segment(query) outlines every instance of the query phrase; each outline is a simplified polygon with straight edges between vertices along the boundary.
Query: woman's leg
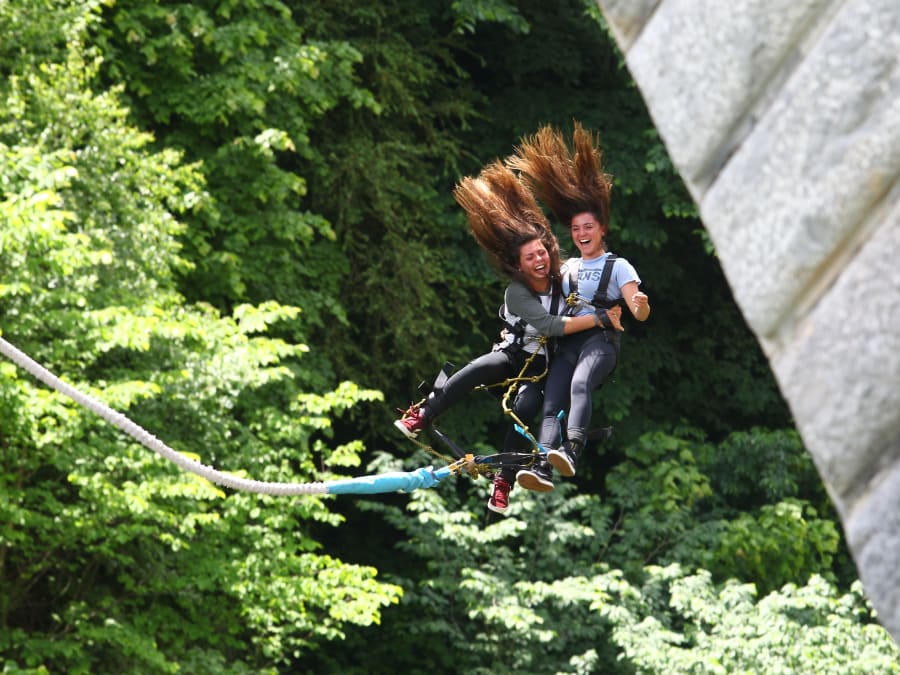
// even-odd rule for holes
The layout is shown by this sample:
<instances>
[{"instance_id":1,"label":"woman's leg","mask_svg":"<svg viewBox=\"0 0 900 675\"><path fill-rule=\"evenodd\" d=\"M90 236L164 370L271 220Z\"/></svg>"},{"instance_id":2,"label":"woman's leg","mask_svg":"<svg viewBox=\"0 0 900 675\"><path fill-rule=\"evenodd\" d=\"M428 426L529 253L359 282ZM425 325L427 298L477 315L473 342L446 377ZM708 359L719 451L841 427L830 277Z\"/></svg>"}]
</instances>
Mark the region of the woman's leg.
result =
<instances>
[{"instance_id":1,"label":"woman's leg","mask_svg":"<svg viewBox=\"0 0 900 675\"><path fill-rule=\"evenodd\" d=\"M519 422L525 425L530 423L541 408L543 397L543 382L522 381L514 384L515 390L510 396L511 400L507 399L506 404ZM488 509L497 513L505 514L509 506L509 496L515 482L519 467L511 464L502 466L493 479L491 492L487 505ZM528 352L520 351L509 356L511 370L509 377L529 378L540 375L546 370L546 359L541 355L532 357ZM503 446L504 452L527 452L531 450L531 442L514 428L517 421L513 420L508 426ZM508 390L495 390L494 392L501 401L507 394Z\"/></svg>"},{"instance_id":2,"label":"woman's leg","mask_svg":"<svg viewBox=\"0 0 900 675\"><path fill-rule=\"evenodd\" d=\"M432 392L421 405L415 404L405 411L401 419L394 421L394 426L410 439L416 439L419 433L430 424L442 413L454 405L477 386L495 384L515 374L509 355L502 351L495 351L483 355L475 359L451 376L440 389Z\"/></svg>"},{"instance_id":3,"label":"woman's leg","mask_svg":"<svg viewBox=\"0 0 900 675\"><path fill-rule=\"evenodd\" d=\"M477 386L495 384L515 375L512 362L508 354L502 351L495 351L477 357L451 376L440 390L433 393L423 405L424 410L427 421L431 421L457 403Z\"/></svg>"},{"instance_id":4,"label":"woman's leg","mask_svg":"<svg viewBox=\"0 0 900 675\"><path fill-rule=\"evenodd\" d=\"M571 403L567 423L567 437L583 446L592 415L592 394L595 389L599 388L614 369L617 362L617 351L615 345L607 341L601 336L592 336L582 347L579 357L572 374L570 390L570 399Z\"/></svg>"},{"instance_id":5,"label":"woman's leg","mask_svg":"<svg viewBox=\"0 0 900 675\"><path fill-rule=\"evenodd\" d=\"M543 397L543 382L527 382L521 384L518 388L514 403L511 407L512 411L525 426L529 427L542 407ZM529 440L514 429L514 425L511 425L504 444L504 450L511 451L527 450L531 448L531 444Z\"/></svg>"},{"instance_id":6,"label":"woman's leg","mask_svg":"<svg viewBox=\"0 0 900 675\"><path fill-rule=\"evenodd\" d=\"M587 336L581 343L577 360L573 368L570 386L570 406L567 421L566 439L562 444L555 447L548 447L547 457L550 464L562 475L568 477L574 476L578 459L585 445L587 432L592 412L592 394L603 382L614 369L617 361L617 348L602 335L595 333Z\"/></svg>"},{"instance_id":7,"label":"woman's leg","mask_svg":"<svg viewBox=\"0 0 900 675\"><path fill-rule=\"evenodd\" d=\"M522 381L517 384L513 400L506 402L512 412L524 426L529 427L540 410L543 402L544 380L542 376L547 369L546 364L546 358L540 354L533 358L527 368L523 371L526 361L532 356L527 352L522 351L515 355L513 359L517 377L527 378L542 377L537 381ZM510 424L504 443L504 451L526 451L531 449L531 442L524 436L515 430L514 424Z\"/></svg>"},{"instance_id":8,"label":"woman's leg","mask_svg":"<svg viewBox=\"0 0 900 675\"><path fill-rule=\"evenodd\" d=\"M575 366L574 356L562 351L554 357L551 364L544 391L543 417L538 438L541 445L545 448L557 447L560 442L560 431L559 412L568 409L570 398L570 384Z\"/></svg>"},{"instance_id":9,"label":"woman's leg","mask_svg":"<svg viewBox=\"0 0 900 675\"><path fill-rule=\"evenodd\" d=\"M543 398L543 391L542 382L526 382L519 385L512 410L518 418L526 427L530 424L541 409ZM503 447L504 452L515 452L526 453L532 450L532 442L515 428L515 423L510 423L507 429ZM512 466L505 466L500 470L500 475L509 482L514 482L518 467Z\"/></svg>"}]
</instances>

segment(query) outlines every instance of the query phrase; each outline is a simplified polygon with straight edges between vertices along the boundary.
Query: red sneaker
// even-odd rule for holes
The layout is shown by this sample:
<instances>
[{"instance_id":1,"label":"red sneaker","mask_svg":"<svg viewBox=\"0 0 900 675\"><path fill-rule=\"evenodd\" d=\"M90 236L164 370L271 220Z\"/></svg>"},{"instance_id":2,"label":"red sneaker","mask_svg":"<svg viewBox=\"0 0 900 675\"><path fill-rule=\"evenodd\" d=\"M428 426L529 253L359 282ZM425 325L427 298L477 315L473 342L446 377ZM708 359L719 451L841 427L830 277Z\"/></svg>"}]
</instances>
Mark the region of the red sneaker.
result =
<instances>
[{"instance_id":1,"label":"red sneaker","mask_svg":"<svg viewBox=\"0 0 900 675\"><path fill-rule=\"evenodd\" d=\"M402 418L395 421L393 425L397 428L408 438L412 440L416 439L420 431L425 428L427 424L421 406L417 404L412 404L403 414Z\"/></svg>"},{"instance_id":2,"label":"red sneaker","mask_svg":"<svg viewBox=\"0 0 900 675\"><path fill-rule=\"evenodd\" d=\"M508 481L498 475L494 478L491 495L487 505L490 510L500 514L505 514L509 507L509 494L513 486Z\"/></svg>"}]
</instances>

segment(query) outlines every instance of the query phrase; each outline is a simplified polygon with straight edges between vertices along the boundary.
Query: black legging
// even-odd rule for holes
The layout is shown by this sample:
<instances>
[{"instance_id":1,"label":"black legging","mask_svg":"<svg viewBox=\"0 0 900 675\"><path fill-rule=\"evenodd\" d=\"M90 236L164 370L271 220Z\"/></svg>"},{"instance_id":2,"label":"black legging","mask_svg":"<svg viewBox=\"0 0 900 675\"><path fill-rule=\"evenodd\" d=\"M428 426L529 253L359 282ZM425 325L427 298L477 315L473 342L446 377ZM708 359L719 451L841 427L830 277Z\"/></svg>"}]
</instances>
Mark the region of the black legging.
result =
<instances>
[{"instance_id":1,"label":"black legging","mask_svg":"<svg viewBox=\"0 0 900 675\"><path fill-rule=\"evenodd\" d=\"M502 350L491 352L478 357L452 375L440 389L425 403L428 419L432 420L457 403L477 386L496 384L517 376L529 377L541 374L544 370L546 361L542 354L537 355L523 374L522 369L530 354L523 350L511 351ZM523 423L528 424L540 410L543 396L543 381L519 383L515 396L510 405L511 409ZM510 424L505 435L503 450L507 452L520 452L532 449L529 441ZM516 469L503 467L500 474L507 480L514 480ZM501 398L505 393L505 388L489 390Z\"/></svg>"},{"instance_id":2,"label":"black legging","mask_svg":"<svg viewBox=\"0 0 900 675\"><path fill-rule=\"evenodd\" d=\"M562 442L558 414L568 408L567 425L567 437L571 440L585 443L587 431L592 416L592 392L602 384L615 368L618 360L618 345L617 336L608 337L605 332L598 330L589 330L560 338L548 375L545 387L544 414L539 437L540 444L548 450L558 448Z\"/></svg>"}]
</instances>

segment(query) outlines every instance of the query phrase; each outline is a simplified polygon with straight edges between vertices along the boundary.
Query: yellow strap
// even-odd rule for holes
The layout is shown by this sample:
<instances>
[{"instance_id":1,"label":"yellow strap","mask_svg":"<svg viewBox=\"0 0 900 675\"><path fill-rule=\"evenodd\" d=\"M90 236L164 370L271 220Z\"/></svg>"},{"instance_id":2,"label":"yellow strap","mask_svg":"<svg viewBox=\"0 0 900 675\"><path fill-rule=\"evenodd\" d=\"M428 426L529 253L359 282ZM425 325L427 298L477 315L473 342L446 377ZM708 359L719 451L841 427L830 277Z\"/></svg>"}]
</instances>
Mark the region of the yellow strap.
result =
<instances>
[{"instance_id":1,"label":"yellow strap","mask_svg":"<svg viewBox=\"0 0 900 675\"><path fill-rule=\"evenodd\" d=\"M545 336L541 336L539 340L541 347L545 352L545 369L540 375L525 377L523 376L537 355L539 350L534 351L526 361L518 377L505 381L509 383L508 388L503 397L501 403L504 414L512 418L523 430L526 436L532 444L534 450L537 451L538 444L528 427L515 413L509 406L509 400L515 392L521 382L537 382L544 378L548 372L549 362L549 356L546 352L546 344L548 340Z\"/></svg>"},{"instance_id":2,"label":"yellow strap","mask_svg":"<svg viewBox=\"0 0 900 675\"><path fill-rule=\"evenodd\" d=\"M545 336L541 336L538 341L541 348L532 353L524 364L518 376L490 385L479 385L476 390L507 385L507 390L502 399L501 403L504 414L510 416L523 430L526 436L531 442L534 450L538 451L538 443L527 427L509 406L508 402L510 398L522 382L536 383L545 377L548 371L549 363L549 356L546 352L546 345L548 340ZM475 464L473 454L467 454L464 458L456 460L446 455L441 454L432 447L415 439L410 439L417 445L447 463L449 468L454 474L459 473L464 469L474 478L493 471L489 466L481 464ZM524 374L541 350L545 351L545 369L540 375L525 377ZM426 399L422 399L417 405L425 404Z\"/></svg>"}]
</instances>

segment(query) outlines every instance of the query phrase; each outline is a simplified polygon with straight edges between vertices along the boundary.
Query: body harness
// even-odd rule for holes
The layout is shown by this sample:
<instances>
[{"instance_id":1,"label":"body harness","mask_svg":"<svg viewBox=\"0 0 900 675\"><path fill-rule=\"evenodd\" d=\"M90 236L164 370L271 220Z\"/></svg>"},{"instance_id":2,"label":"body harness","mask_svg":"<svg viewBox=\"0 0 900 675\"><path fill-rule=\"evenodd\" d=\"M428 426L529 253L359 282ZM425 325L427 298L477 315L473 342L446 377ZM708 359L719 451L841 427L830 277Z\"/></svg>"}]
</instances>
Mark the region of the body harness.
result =
<instances>
[{"instance_id":1,"label":"body harness","mask_svg":"<svg viewBox=\"0 0 900 675\"><path fill-rule=\"evenodd\" d=\"M527 426L516 414L509 403L522 382L538 382L547 375L549 362L549 339L543 335L534 340L540 345L525 361L518 375L493 384L480 385L474 390L484 390L497 387L506 388L501 400L501 406L504 414L513 420L516 431L530 441L533 447L533 452L503 452L484 457L465 452L434 425L430 428L435 434L456 456L456 461L441 454L428 444L412 438L415 444L443 460L452 462L449 466L455 471L465 470L474 478L482 474L492 479L493 472L503 465L527 467L533 464L540 452L540 445ZM514 323L508 319L505 301L499 308L499 317L505 328L514 337L509 344L498 348L515 355L525 347L527 321L518 317ZM415 405L422 405L433 391L438 390L443 386L453 369L453 365L447 361L431 386L425 382L420 383L419 388L426 398ZM543 350L546 358L544 371L531 377L525 375L534 360ZM562 290L555 281L551 287L551 305L548 311L553 315L557 314Z\"/></svg>"},{"instance_id":2,"label":"body harness","mask_svg":"<svg viewBox=\"0 0 900 675\"><path fill-rule=\"evenodd\" d=\"M617 254L609 253L604 265L596 292L590 301L586 301L578 295L578 278L582 263L581 259L577 259L577 264L570 263L569 272L569 278L570 292L566 299L567 308L566 315L573 316L578 310L580 305L585 302L596 309L608 310L619 304L619 300L608 300L608 287L615 262L618 258ZM604 333L612 333L617 340L619 335L614 329L611 321L605 312L597 315L602 325Z\"/></svg>"},{"instance_id":3,"label":"body harness","mask_svg":"<svg viewBox=\"0 0 900 675\"><path fill-rule=\"evenodd\" d=\"M516 317L518 321L512 322L508 319L509 314L505 302L499 306L498 315L500 320L506 329L513 337L512 343L502 348L513 353L517 352L525 346L526 329L528 325L526 321L520 317ZM553 281L551 287L551 305L548 311L549 315L557 315L559 307L559 302L561 295L561 287L557 281Z\"/></svg>"}]
</instances>

